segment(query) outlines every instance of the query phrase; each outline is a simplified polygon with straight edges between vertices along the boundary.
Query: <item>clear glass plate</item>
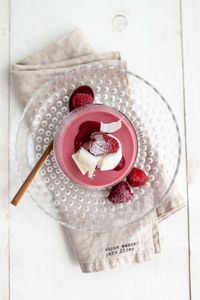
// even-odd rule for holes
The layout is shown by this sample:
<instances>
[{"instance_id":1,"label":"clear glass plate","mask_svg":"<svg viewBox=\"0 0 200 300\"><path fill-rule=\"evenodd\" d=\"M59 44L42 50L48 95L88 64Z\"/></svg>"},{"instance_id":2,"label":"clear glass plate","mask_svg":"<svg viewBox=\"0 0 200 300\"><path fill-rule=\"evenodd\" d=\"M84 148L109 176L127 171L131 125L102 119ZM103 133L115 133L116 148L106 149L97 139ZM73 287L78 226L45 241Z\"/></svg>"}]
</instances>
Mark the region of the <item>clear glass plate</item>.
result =
<instances>
[{"instance_id":1,"label":"clear glass plate","mask_svg":"<svg viewBox=\"0 0 200 300\"><path fill-rule=\"evenodd\" d=\"M170 107L162 95L149 83L140 77L132 73L115 66L99 65L77 67L70 71L58 76L47 82L36 92L25 110L19 126L16 142L16 157L19 173L23 181L47 146L53 138L60 124L68 113L68 103L69 97L73 90L82 84L91 86L95 94L95 103L102 103L117 109L126 115L133 124L138 138L138 155L134 165L145 170L150 178L142 188L133 188L134 195L132 201L115 205L106 199L110 189L89 189L74 183L62 174L56 163L54 153L52 152L30 187L29 191L33 199L42 210L62 224L72 228L76 228L84 231L88 230L103 231L137 221L165 201L165 197L174 182L179 167L181 148L179 131L175 117Z\"/></svg>"}]
</instances>

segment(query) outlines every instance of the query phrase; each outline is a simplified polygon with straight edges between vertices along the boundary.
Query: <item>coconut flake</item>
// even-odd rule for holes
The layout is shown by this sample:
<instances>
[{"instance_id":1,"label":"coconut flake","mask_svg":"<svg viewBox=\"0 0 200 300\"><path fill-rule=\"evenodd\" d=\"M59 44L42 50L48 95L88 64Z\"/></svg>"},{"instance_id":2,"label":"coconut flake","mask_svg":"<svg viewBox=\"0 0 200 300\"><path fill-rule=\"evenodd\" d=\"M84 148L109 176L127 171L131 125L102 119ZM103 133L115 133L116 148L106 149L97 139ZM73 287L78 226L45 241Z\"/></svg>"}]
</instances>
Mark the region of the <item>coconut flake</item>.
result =
<instances>
[{"instance_id":1,"label":"coconut flake","mask_svg":"<svg viewBox=\"0 0 200 300\"><path fill-rule=\"evenodd\" d=\"M79 161L79 151L75 153L71 156L74 161L79 169L84 176L87 172L88 170L88 168L86 166Z\"/></svg>"},{"instance_id":2,"label":"coconut flake","mask_svg":"<svg viewBox=\"0 0 200 300\"><path fill-rule=\"evenodd\" d=\"M110 133L112 133L120 129L122 124L121 125L121 120L117 120L119 121L109 123L105 123L101 122L100 129L101 132Z\"/></svg>"},{"instance_id":3,"label":"coconut flake","mask_svg":"<svg viewBox=\"0 0 200 300\"><path fill-rule=\"evenodd\" d=\"M88 174L89 178L92 178L93 175L99 159L100 158L96 157L89 152L83 148L81 147L76 153L72 155L72 158L83 175L88 171Z\"/></svg>"}]
</instances>

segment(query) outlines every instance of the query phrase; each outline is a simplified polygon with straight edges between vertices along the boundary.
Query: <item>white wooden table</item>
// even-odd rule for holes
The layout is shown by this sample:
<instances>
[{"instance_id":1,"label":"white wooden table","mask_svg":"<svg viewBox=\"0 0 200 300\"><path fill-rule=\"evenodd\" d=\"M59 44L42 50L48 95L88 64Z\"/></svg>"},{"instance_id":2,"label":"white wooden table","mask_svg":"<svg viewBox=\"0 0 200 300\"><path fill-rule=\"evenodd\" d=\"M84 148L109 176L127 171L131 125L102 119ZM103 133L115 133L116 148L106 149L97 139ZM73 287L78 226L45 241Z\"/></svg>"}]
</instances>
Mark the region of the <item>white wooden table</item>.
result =
<instances>
[{"instance_id":1,"label":"white wooden table","mask_svg":"<svg viewBox=\"0 0 200 300\"><path fill-rule=\"evenodd\" d=\"M200 110L200 2L196 0L123 0L56 0L33 0L0 0L0 170L0 300L62 300L66 299L75 300L119 300L123 299L152 300L200 300L200 205L199 193L200 180L200 162L199 158L200 130L199 116ZM14 154L15 150L14 141L18 122L22 112L22 108L10 89L9 65L54 41L76 27L82 28L97 51L119 50L128 62L129 69L142 76L155 85L164 95L171 105L178 120L181 131L183 148L187 144L187 152L183 151L181 167L176 183L185 197L187 207L163 223L160 227L162 250L152 261L141 264L136 264L112 271L88 274L82 274L70 247L59 225L38 210L26 196L17 209L9 206L9 201L19 186L19 182L16 171ZM120 32L113 26L112 19L118 14L126 16L128 23Z\"/></svg>"}]
</instances>

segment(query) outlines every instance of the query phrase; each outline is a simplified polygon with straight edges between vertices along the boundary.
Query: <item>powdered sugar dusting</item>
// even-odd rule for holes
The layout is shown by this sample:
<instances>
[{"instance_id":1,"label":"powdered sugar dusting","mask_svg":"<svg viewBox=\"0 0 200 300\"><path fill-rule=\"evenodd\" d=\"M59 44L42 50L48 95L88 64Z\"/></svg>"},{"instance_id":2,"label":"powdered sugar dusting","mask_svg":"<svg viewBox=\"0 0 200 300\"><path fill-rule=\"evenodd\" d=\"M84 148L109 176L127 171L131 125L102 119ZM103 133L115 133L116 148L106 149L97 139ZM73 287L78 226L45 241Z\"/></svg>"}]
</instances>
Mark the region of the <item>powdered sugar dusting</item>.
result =
<instances>
[{"instance_id":1,"label":"powdered sugar dusting","mask_svg":"<svg viewBox=\"0 0 200 300\"><path fill-rule=\"evenodd\" d=\"M96 132L91 135L91 141L89 152L96 156L100 156L108 154L117 152L119 148L119 144L117 140L111 135L109 135L105 133L100 132Z\"/></svg>"},{"instance_id":2,"label":"powdered sugar dusting","mask_svg":"<svg viewBox=\"0 0 200 300\"><path fill-rule=\"evenodd\" d=\"M90 149L89 149L92 154L96 156L101 156L106 154L107 150L107 143L101 134L95 134L95 141L93 141L90 145Z\"/></svg>"},{"instance_id":3,"label":"powdered sugar dusting","mask_svg":"<svg viewBox=\"0 0 200 300\"><path fill-rule=\"evenodd\" d=\"M128 201L132 198L133 194L130 188L130 187L127 182L122 181L112 188L108 197L108 198L111 202L115 204L124 202Z\"/></svg>"}]
</instances>

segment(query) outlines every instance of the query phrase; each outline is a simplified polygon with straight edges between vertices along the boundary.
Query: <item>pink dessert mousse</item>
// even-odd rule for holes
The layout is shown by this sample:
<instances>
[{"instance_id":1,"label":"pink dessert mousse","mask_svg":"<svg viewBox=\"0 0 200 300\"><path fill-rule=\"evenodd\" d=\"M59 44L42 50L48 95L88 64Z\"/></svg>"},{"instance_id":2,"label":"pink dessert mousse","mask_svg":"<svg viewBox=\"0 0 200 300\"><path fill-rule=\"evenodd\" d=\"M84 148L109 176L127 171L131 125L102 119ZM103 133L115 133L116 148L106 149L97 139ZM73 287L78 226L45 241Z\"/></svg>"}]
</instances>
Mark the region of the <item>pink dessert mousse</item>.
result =
<instances>
[{"instance_id":1,"label":"pink dessert mousse","mask_svg":"<svg viewBox=\"0 0 200 300\"><path fill-rule=\"evenodd\" d=\"M122 113L115 109L105 105L97 104L89 104L76 109L69 114L63 122L55 136L54 147L55 156L58 164L63 173L73 181L81 185L88 187L105 188L103 187L111 186L122 180L130 171L136 158L138 146L136 134L133 126L127 118ZM78 154L84 154L84 160L86 154L86 159L97 162L92 173L84 168L83 162L77 160ZM116 129L111 132L105 132L111 128L109 124L113 124ZM100 131L104 128L104 132Z\"/></svg>"}]
</instances>

